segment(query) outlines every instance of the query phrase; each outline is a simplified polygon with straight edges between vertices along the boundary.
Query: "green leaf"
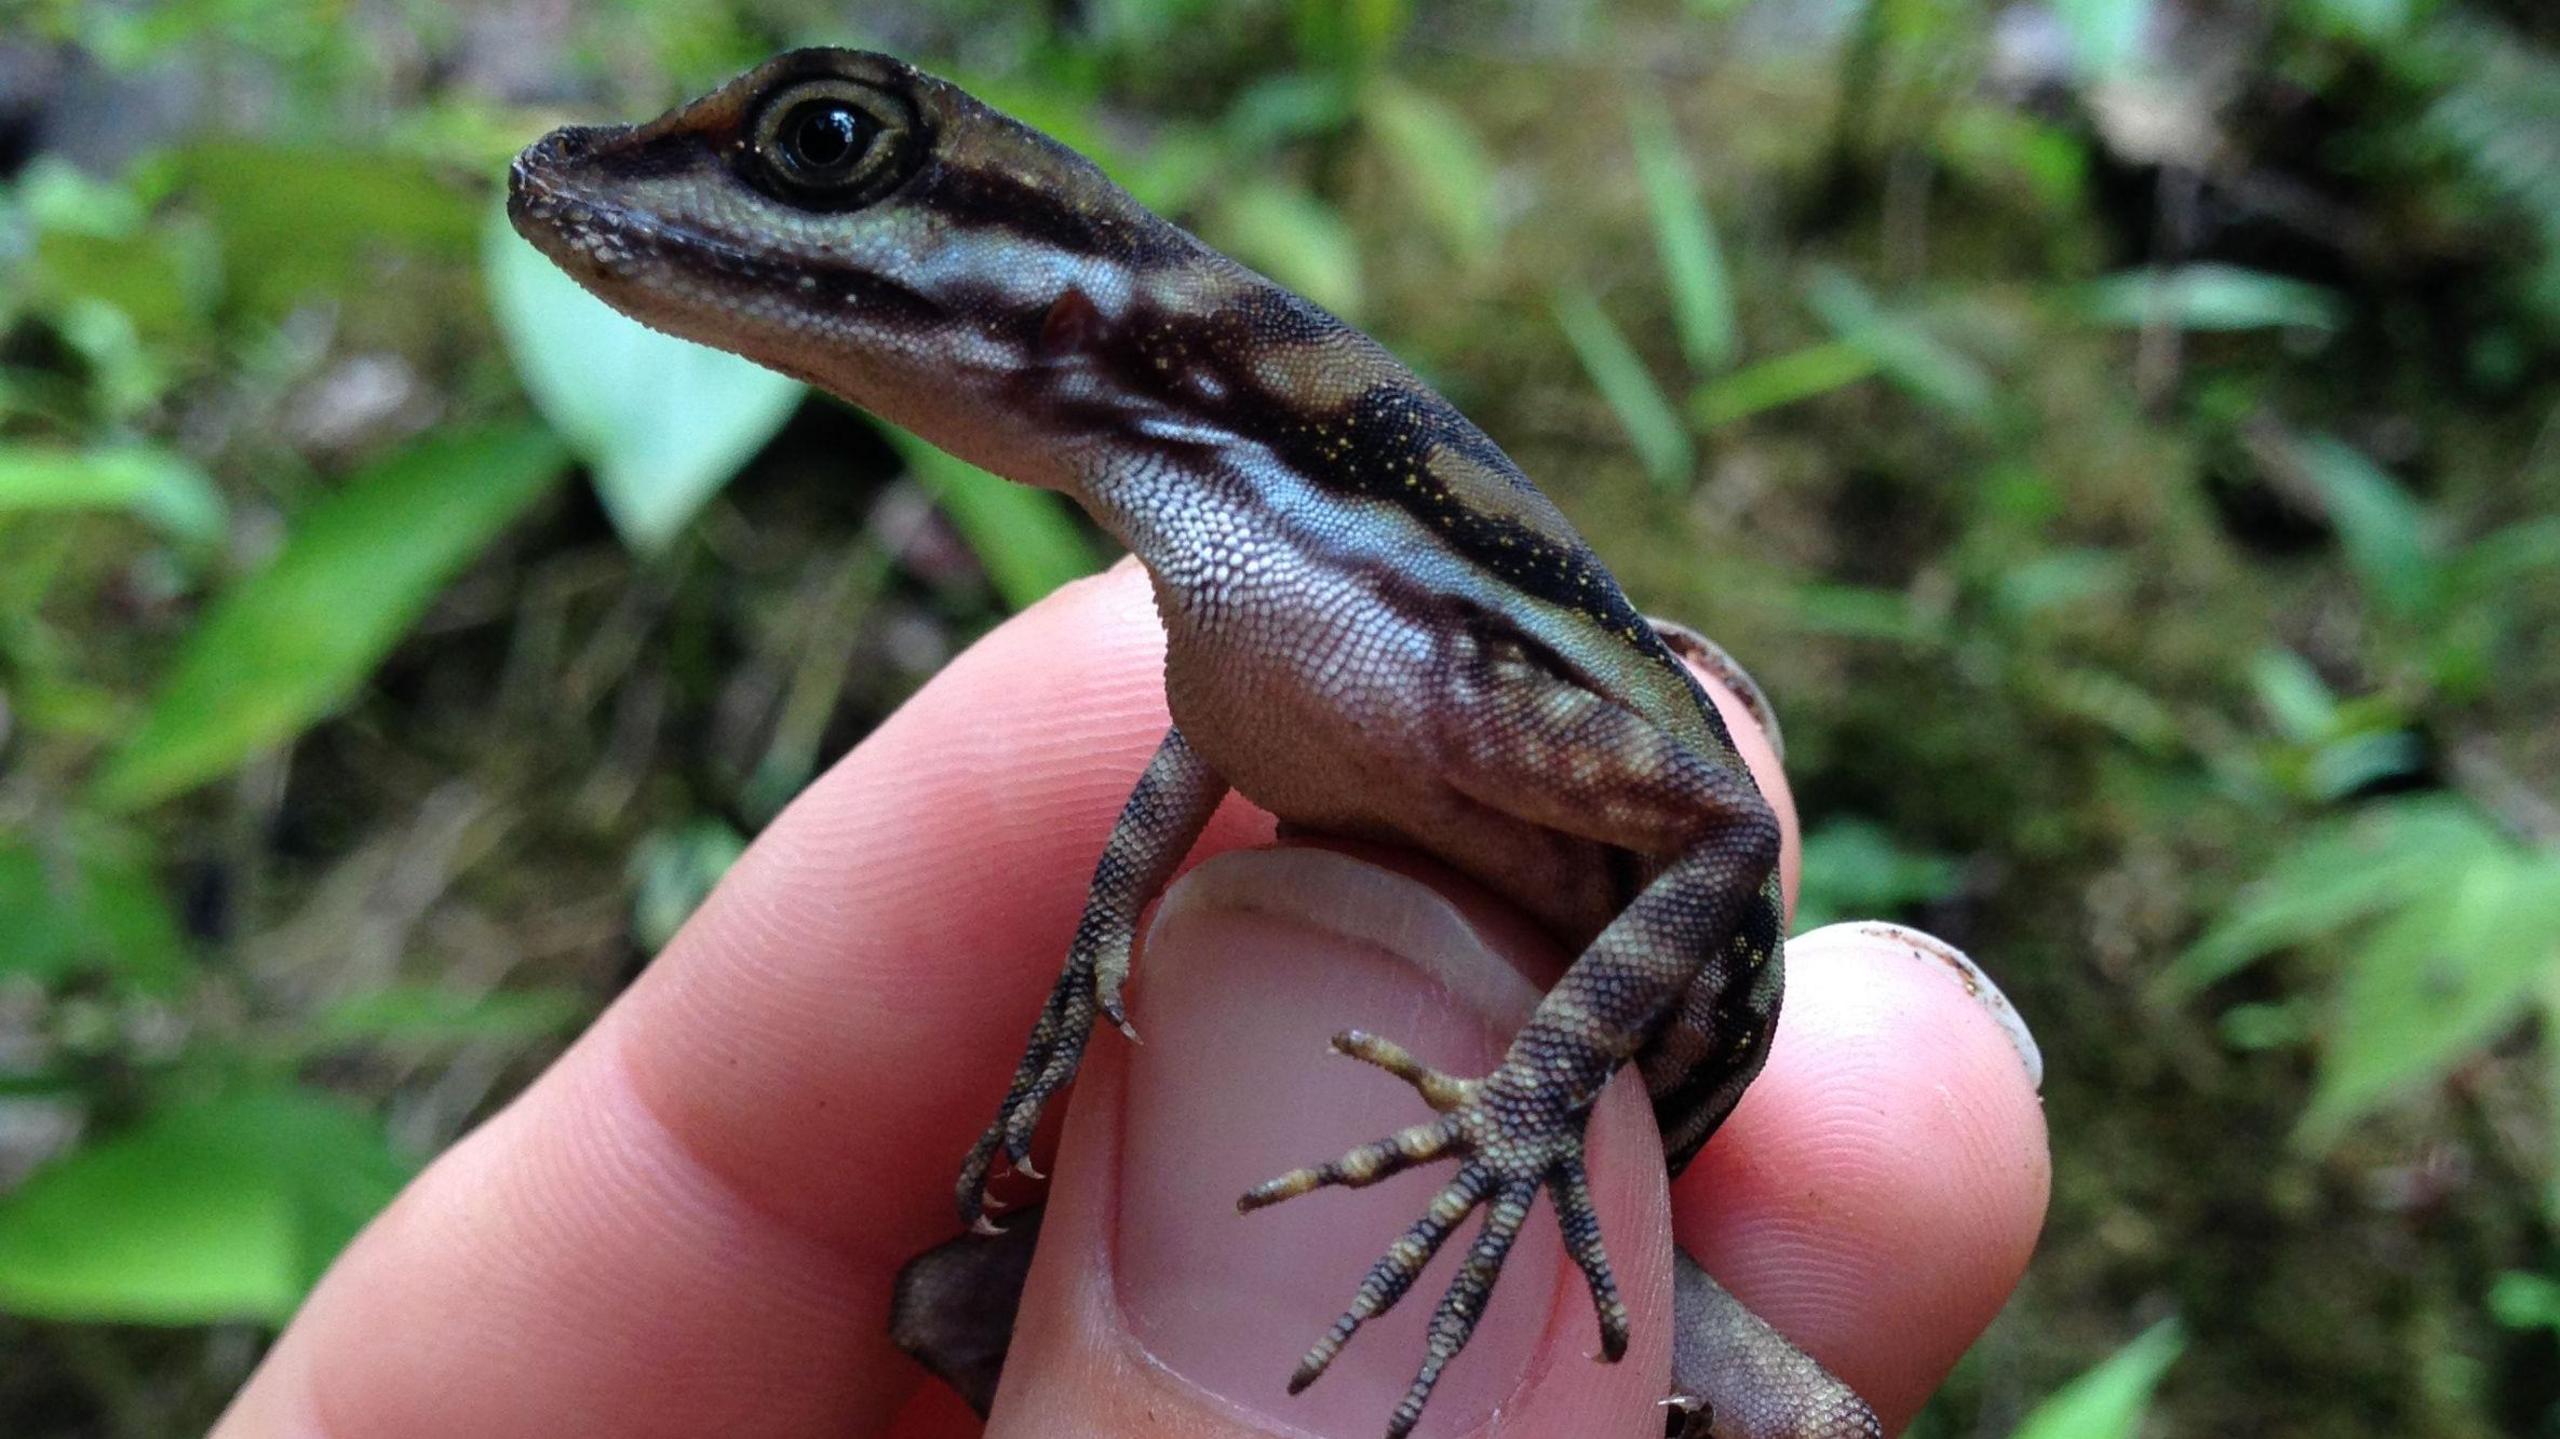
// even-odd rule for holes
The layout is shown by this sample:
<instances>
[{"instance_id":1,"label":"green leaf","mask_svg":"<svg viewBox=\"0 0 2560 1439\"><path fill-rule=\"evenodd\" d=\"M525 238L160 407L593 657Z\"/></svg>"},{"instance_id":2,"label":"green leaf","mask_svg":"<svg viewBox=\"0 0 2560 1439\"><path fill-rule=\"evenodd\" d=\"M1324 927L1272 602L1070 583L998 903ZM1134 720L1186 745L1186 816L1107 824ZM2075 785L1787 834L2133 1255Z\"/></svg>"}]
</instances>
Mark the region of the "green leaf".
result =
<instances>
[{"instance_id":1,"label":"green leaf","mask_svg":"<svg viewBox=\"0 0 2560 1439\"><path fill-rule=\"evenodd\" d=\"M1494 167L1478 138L1460 115L1439 99L1381 74L1362 93L1361 109L1368 129L1382 155L1412 194L1452 255L1465 265L1482 264L1495 250Z\"/></svg>"},{"instance_id":2,"label":"green leaf","mask_svg":"<svg viewBox=\"0 0 2560 1439\"><path fill-rule=\"evenodd\" d=\"M2336 734L2342 720L2335 696L2309 663L2289 649L2270 648L2259 651L2250 664L2250 677L2260 703L2287 738L2299 743L2313 743Z\"/></svg>"},{"instance_id":3,"label":"green leaf","mask_svg":"<svg viewBox=\"0 0 2560 1439\"><path fill-rule=\"evenodd\" d=\"M1007 481L902 432L892 432L892 440L919 481L978 556L999 596L1013 609L1024 609L1062 584L1096 571L1100 567L1093 548L1075 521L1069 503L1054 493Z\"/></svg>"},{"instance_id":4,"label":"green leaf","mask_svg":"<svg viewBox=\"0 0 2560 1439\"><path fill-rule=\"evenodd\" d=\"M481 1042L528 1043L567 1032L589 1014L585 997L567 989L500 990L474 994L436 985L396 985L339 1001L310 1020L303 1035L315 1051L357 1044L442 1047Z\"/></svg>"},{"instance_id":5,"label":"green leaf","mask_svg":"<svg viewBox=\"0 0 2560 1439\"><path fill-rule=\"evenodd\" d=\"M2052 9L2069 36L2075 69L2085 81L2118 77L2136 68L2142 59L2143 42L2151 24L2152 0L2052 0Z\"/></svg>"},{"instance_id":6,"label":"green leaf","mask_svg":"<svg viewBox=\"0 0 2560 1439\"><path fill-rule=\"evenodd\" d=\"M1862 819L1840 819L1816 827L1804 836L1801 896L1794 917L1799 931L1855 916L1884 916L1949 895L1959 881L1958 865L1944 855L1902 848L1884 828Z\"/></svg>"},{"instance_id":7,"label":"green leaf","mask_svg":"<svg viewBox=\"0 0 2560 1439\"><path fill-rule=\"evenodd\" d=\"M2012 1432L2012 1439L2134 1439L2161 1379L2183 1351L2186 1338L2175 1320L2164 1320L2152 1326L2095 1368L2080 1376L2032 1410Z\"/></svg>"},{"instance_id":8,"label":"green leaf","mask_svg":"<svg viewBox=\"0 0 2560 1439\"><path fill-rule=\"evenodd\" d=\"M1096 0L1078 13L1076 30L1107 46L1110 54L1142 54L1201 22L1202 11L1218 0ZM1016 113L1008 107L1002 113ZM979 94L973 86L968 93Z\"/></svg>"},{"instance_id":9,"label":"green leaf","mask_svg":"<svg viewBox=\"0 0 2560 1439\"><path fill-rule=\"evenodd\" d=\"M2396 39L2409 28L2410 21L2422 4L2432 8L2429 0L2303 0L2302 8L2332 31L2372 44L2379 44Z\"/></svg>"},{"instance_id":10,"label":"green leaf","mask_svg":"<svg viewBox=\"0 0 2560 1439\"><path fill-rule=\"evenodd\" d=\"M40 231L50 234L72 234L94 239L123 239L141 233L148 219L148 206L125 185L90 174L59 153L35 154L13 181L24 215Z\"/></svg>"},{"instance_id":11,"label":"green leaf","mask_svg":"<svg viewBox=\"0 0 2560 1439\"><path fill-rule=\"evenodd\" d=\"M132 188L86 175L57 154L37 156L17 180L18 196L33 233L22 241L24 262L15 276L30 304L55 316L57 323L87 305L106 305L121 315L138 338L156 350L184 351L204 341L204 322L220 287L218 246L211 228L173 217L146 224L147 206Z\"/></svg>"},{"instance_id":12,"label":"green leaf","mask_svg":"<svg viewBox=\"0 0 2560 1439\"><path fill-rule=\"evenodd\" d=\"M2171 963L2157 983L2158 996L2172 1000L2195 992L2280 949L2332 937L2395 906L2411 903L2476 865L2497 862L2507 844L2472 807L2458 800L2428 798L2397 801L2311 833L2288 850L2191 948Z\"/></svg>"},{"instance_id":13,"label":"green leaf","mask_svg":"<svg viewBox=\"0 0 2560 1439\"><path fill-rule=\"evenodd\" d=\"M471 430L430 439L354 477L295 517L282 550L266 568L235 583L219 596L184 642L139 727L109 759L93 796L110 809L128 809L164 798L225 772L256 752L281 744L344 703L455 573L549 487L566 461L550 434L528 424Z\"/></svg>"},{"instance_id":14,"label":"green leaf","mask_svg":"<svg viewBox=\"0 0 2560 1439\"><path fill-rule=\"evenodd\" d=\"M1700 372L1722 371L1732 364L1739 348L1730 275L1698 180L1660 99L1647 93L1629 108L1629 120L1639 175L1644 187L1657 250L1672 304L1672 317L1686 358Z\"/></svg>"},{"instance_id":15,"label":"green leaf","mask_svg":"<svg viewBox=\"0 0 2560 1439\"><path fill-rule=\"evenodd\" d=\"M1234 154L1266 155L1284 145L1328 135L1347 127L1355 117L1360 92L1337 73L1296 71L1266 75L1253 81L1235 96L1217 122L1217 136Z\"/></svg>"},{"instance_id":16,"label":"green leaf","mask_svg":"<svg viewBox=\"0 0 2560 1439\"><path fill-rule=\"evenodd\" d=\"M1274 181L1248 178L1227 187L1216 209L1206 218L1205 229L1221 248L1337 315L1356 316L1363 302L1363 268L1356 238L1336 210L1304 189Z\"/></svg>"},{"instance_id":17,"label":"green leaf","mask_svg":"<svg viewBox=\"0 0 2560 1439\"><path fill-rule=\"evenodd\" d=\"M1841 339L1794 350L1747 366L1699 386L1688 399L1689 416L1701 429L1712 429L1758 413L1786 406L1863 381L1878 372L1877 361L1866 348Z\"/></svg>"},{"instance_id":18,"label":"green leaf","mask_svg":"<svg viewBox=\"0 0 2560 1439\"><path fill-rule=\"evenodd\" d=\"M1577 286L1558 291L1553 303L1559 323L1593 383L1626 430L1643 465L1657 486L1675 492L1686 488L1695 472L1695 457L1688 431L1636 352L1590 294Z\"/></svg>"},{"instance_id":19,"label":"green leaf","mask_svg":"<svg viewBox=\"0 0 2560 1439\"><path fill-rule=\"evenodd\" d=\"M2504 603L2510 587L2550 573L2560 573L2560 515L2548 515L2504 526L2467 544L2447 560L2442 581L2445 598L2454 602Z\"/></svg>"},{"instance_id":20,"label":"green leaf","mask_svg":"<svg viewBox=\"0 0 2560 1439\"><path fill-rule=\"evenodd\" d=\"M2415 615L2433 595L2438 579L2437 565L2430 548L2424 512L2399 484L2360 452L2330 435L2309 435L2291 443L2290 454L2321 495L2347 557L2370 594L2390 613L2406 618Z\"/></svg>"},{"instance_id":21,"label":"green leaf","mask_svg":"<svg viewBox=\"0 0 2560 1439\"><path fill-rule=\"evenodd\" d=\"M805 393L800 383L740 357L652 331L594 298L513 232L500 214L487 231L484 259L492 304L515 369L537 408L592 472L599 498L626 543L643 554L660 554L706 503L785 424Z\"/></svg>"},{"instance_id":22,"label":"green leaf","mask_svg":"<svg viewBox=\"0 0 2560 1439\"><path fill-rule=\"evenodd\" d=\"M2422 128L2481 182L2507 199L2539 232L2544 253L2539 271L2524 288L2527 299L2543 307L2546 318L2560 318L2560 245L2560 65L2545 48L2523 43L2494 24L2431 27L2433 39L2449 42L2443 78L2428 77L2439 96L2421 119Z\"/></svg>"},{"instance_id":23,"label":"green leaf","mask_svg":"<svg viewBox=\"0 0 2560 1439\"><path fill-rule=\"evenodd\" d=\"M373 282L379 272L366 262L396 251L457 259L469 255L477 211L469 191L432 168L408 157L339 144L286 145L224 139L192 147L178 158L182 189L208 205L220 238L224 268L234 294L253 310L276 315L316 295L345 294Z\"/></svg>"},{"instance_id":24,"label":"green leaf","mask_svg":"<svg viewBox=\"0 0 2560 1439\"><path fill-rule=\"evenodd\" d=\"M2334 331L2344 327L2349 312L2338 293L2321 286L2224 265L2201 264L2166 270L2141 270L2105 277L2078 289L2075 308L2087 319L2103 325L2138 328L2160 325L2191 331L2236 331L2271 327Z\"/></svg>"},{"instance_id":25,"label":"green leaf","mask_svg":"<svg viewBox=\"0 0 2560 1439\"><path fill-rule=\"evenodd\" d=\"M643 949L653 954L664 948L745 850L747 840L726 822L716 819L703 819L669 830L662 830L646 836L631 858L630 870L634 884L633 921L635 934Z\"/></svg>"},{"instance_id":26,"label":"green leaf","mask_svg":"<svg viewBox=\"0 0 2560 1439\"><path fill-rule=\"evenodd\" d=\"M110 974L139 992L165 994L177 988L189 968L186 945L156 873L155 858L144 835L118 828L77 822L53 827L39 841L0 840L0 974L51 983L84 974Z\"/></svg>"},{"instance_id":27,"label":"green leaf","mask_svg":"<svg viewBox=\"0 0 2560 1439\"><path fill-rule=\"evenodd\" d=\"M2235 1051L2249 1052L2307 1046L2315 1038L2315 1025L2306 1005L2299 1002L2279 1003L2246 1003L2232 1006L2219 1016L2217 1028L2224 1043Z\"/></svg>"},{"instance_id":28,"label":"green leaf","mask_svg":"<svg viewBox=\"0 0 2560 1439\"><path fill-rule=\"evenodd\" d=\"M2317 1084L2296 1136L2309 1149L2334 1143L2356 1119L2398 1094L2432 1082L2521 1019L2542 977L2560 962L2560 857L2515 852L2443 872L2442 882L2383 922L2352 951L2338 991L2333 1030L2323 1048Z\"/></svg>"},{"instance_id":29,"label":"green leaf","mask_svg":"<svg viewBox=\"0 0 2560 1439\"><path fill-rule=\"evenodd\" d=\"M1309 59L1343 71L1368 71L1381 63L1412 23L1413 0L1298 0L1294 8L1295 31L1302 50Z\"/></svg>"},{"instance_id":30,"label":"green leaf","mask_svg":"<svg viewBox=\"0 0 2560 1439\"><path fill-rule=\"evenodd\" d=\"M2092 548L2069 548L2025 559L2003 570L1992 582L1993 597L2000 610L2021 621L2108 595L2128 594L2133 580L2123 554Z\"/></svg>"},{"instance_id":31,"label":"green leaf","mask_svg":"<svg viewBox=\"0 0 2560 1439\"><path fill-rule=\"evenodd\" d=\"M2497 1276L2487 1297L2487 1308L2501 1325L2511 1329L2547 1329L2560 1332L2560 1280L2548 1275L2519 1271L2507 1271Z\"/></svg>"},{"instance_id":32,"label":"green leaf","mask_svg":"<svg viewBox=\"0 0 2560 1439\"><path fill-rule=\"evenodd\" d=\"M1975 362L1938 340L1914 320L1885 310L1863 286L1844 272L1826 267L1817 272L1807 296L1814 310L1839 338L1863 350L1887 378L1919 400L1967 422L1986 423L1996 410L1997 388Z\"/></svg>"},{"instance_id":33,"label":"green leaf","mask_svg":"<svg viewBox=\"0 0 2560 1439\"><path fill-rule=\"evenodd\" d=\"M106 508L125 510L181 540L206 545L221 537L225 505L213 482L183 456L160 448L133 446L76 451L21 445L0 445L0 514Z\"/></svg>"},{"instance_id":34,"label":"green leaf","mask_svg":"<svg viewBox=\"0 0 2560 1439\"><path fill-rule=\"evenodd\" d=\"M1954 106L1935 134L1938 151L1957 175L1984 187L2023 188L2032 199L2059 218L2082 214L2089 185L2090 158L2086 139L2068 127L2039 119L2004 102L1987 99Z\"/></svg>"},{"instance_id":35,"label":"green leaf","mask_svg":"<svg viewBox=\"0 0 2560 1439\"><path fill-rule=\"evenodd\" d=\"M2092 666L2064 665L2049 673L2042 687L2042 698L2058 712L2099 724L2134 746L2165 756L2179 749L2186 736L2169 706L2134 679Z\"/></svg>"},{"instance_id":36,"label":"green leaf","mask_svg":"<svg viewBox=\"0 0 2560 1439\"><path fill-rule=\"evenodd\" d=\"M2318 800L2338 800L2386 778L2417 773L2426 764L2427 750L2419 736L2406 730L2351 733L2319 746L2311 756L2303 776L2307 793Z\"/></svg>"},{"instance_id":37,"label":"green leaf","mask_svg":"<svg viewBox=\"0 0 2560 1439\"><path fill-rule=\"evenodd\" d=\"M1786 604L1799 627L1811 633L1916 645L1937 643L1945 637L1933 616L1914 605L1906 593L1870 587L1816 582L1799 584L1786 591Z\"/></svg>"},{"instance_id":38,"label":"green leaf","mask_svg":"<svg viewBox=\"0 0 2560 1439\"><path fill-rule=\"evenodd\" d=\"M301 1088L252 1090L160 1108L130 1129L96 1138L41 1169L0 1201L0 1307L23 1315L91 1321L186 1324L250 1318L280 1324L346 1241L397 1192L410 1173L374 1118L334 1097Z\"/></svg>"}]
</instances>

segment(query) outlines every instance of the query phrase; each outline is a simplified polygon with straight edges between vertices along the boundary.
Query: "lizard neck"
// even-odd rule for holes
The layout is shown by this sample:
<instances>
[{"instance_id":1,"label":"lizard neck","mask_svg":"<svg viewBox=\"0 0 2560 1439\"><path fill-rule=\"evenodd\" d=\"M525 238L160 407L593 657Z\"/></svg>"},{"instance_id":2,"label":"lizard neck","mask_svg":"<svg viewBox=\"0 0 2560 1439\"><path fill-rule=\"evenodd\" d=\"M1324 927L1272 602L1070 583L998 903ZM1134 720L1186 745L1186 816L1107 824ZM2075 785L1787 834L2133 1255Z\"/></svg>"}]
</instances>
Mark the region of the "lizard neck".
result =
<instances>
[{"instance_id":1,"label":"lizard neck","mask_svg":"<svg viewBox=\"0 0 2560 1439\"><path fill-rule=\"evenodd\" d=\"M1483 432L1376 343L1318 308L1223 258L1198 250L1182 264L1134 271L1118 313L1063 298L1074 323L1043 328L1070 337L1018 372L1003 402L1037 416L1056 443L1043 462L1053 473L1002 472L1066 490L1151 568L1172 602L1223 583L1233 569L1281 554L1342 569L1433 570L1428 581L1441 593L1479 594L1504 613L1539 605L1567 626L1590 627L1667 665L1669 657L1572 526Z\"/></svg>"}]
</instances>

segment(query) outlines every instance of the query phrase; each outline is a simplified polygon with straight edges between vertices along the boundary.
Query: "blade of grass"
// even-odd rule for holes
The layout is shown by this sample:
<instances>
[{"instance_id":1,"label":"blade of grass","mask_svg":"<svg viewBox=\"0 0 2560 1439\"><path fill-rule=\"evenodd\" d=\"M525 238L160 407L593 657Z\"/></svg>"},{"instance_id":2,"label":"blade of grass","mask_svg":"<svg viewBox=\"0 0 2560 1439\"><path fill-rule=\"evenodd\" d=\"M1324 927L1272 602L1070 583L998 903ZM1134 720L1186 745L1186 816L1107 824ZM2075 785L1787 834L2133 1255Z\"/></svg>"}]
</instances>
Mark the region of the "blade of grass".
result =
<instances>
[{"instance_id":1,"label":"blade of grass","mask_svg":"<svg viewBox=\"0 0 2560 1439\"><path fill-rule=\"evenodd\" d=\"M1878 373L1877 361L1867 349L1843 339L1809 346L1749 365L1698 387L1690 396L1687 410L1693 423L1705 431L1757 414L1786 406L1860 382Z\"/></svg>"},{"instance_id":2,"label":"blade of grass","mask_svg":"<svg viewBox=\"0 0 2560 1439\"><path fill-rule=\"evenodd\" d=\"M2393 477L2355 448L2330 435L2305 435L2290 446L2292 458L2318 490L2348 560L2375 599L2396 616L2410 617L2424 607L2439 582L2438 566L2430 547L2424 510Z\"/></svg>"},{"instance_id":3,"label":"blade of grass","mask_svg":"<svg viewBox=\"0 0 2560 1439\"><path fill-rule=\"evenodd\" d=\"M1596 388L1620 420L1649 475L1659 487L1673 492L1685 487L1694 471L1695 459L1690 438L1679 417L1630 344L1589 293L1577 286L1559 290L1553 301L1556 318Z\"/></svg>"},{"instance_id":4,"label":"blade of grass","mask_svg":"<svg viewBox=\"0 0 2560 1439\"><path fill-rule=\"evenodd\" d=\"M1732 364L1739 349L1730 275L1697 178L1660 98L1646 93L1629 106L1629 121L1639 176L1643 185L1676 329L1685 357L1700 372L1722 371Z\"/></svg>"},{"instance_id":5,"label":"blade of grass","mask_svg":"<svg viewBox=\"0 0 2560 1439\"><path fill-rule=\"evenodd\" d=\"M1370 133L1416 198L1455 259L1474 267L1490 259L1496 247L1493 162L1460 113L1436 97L1381 75L1367 85L1360 103Z\"/></svg>"},{"instance_id":6,"label":"blade of grass","mask_svg":"<svg viewBox=\"0 0 2560 1439\"><path fill-rule=\"evenodd\" d=\"M2163 1376L2185 1348L2183 1332L2175 1320L2164 1320L2154 1325L2096 1367L2081 1375L2031 1411L2012 1432L2012 1439L2131 1439L2139 1433L2153 1394Z\"/></svg>"},{"instance_id":7,"label":"blade of grass","mask_svg":"<svg viewBox=\"0 0 2560 1439\"><path fill-rule=\"evenodd\" d=\"M1990 378L1974 361L1937 339L1918 323L1884 308L1862 284L1844 272L1826 267L1817 272L1806 297L1817 314L1842 339L1866 351L1885 376L1914 397L1954 417L1975 424L1988 424L1997 406L1997 392Z\"/></svg>"},{"instance_id":8,"label":"blade of grass","mask_svg":"<svg viewBox=\"0 0 2560 1439\"><path fill-rule=\"evenodd\" d=\"M2227 265L2201 264L2162 270L2138 270L2104 277L2079 288L2074 298L2076 311L2094 323L2138 329L2159 323L2187 331L2234 331L2275 328L2335 331L2347 322L2347 306L2336 292L2325 287Z\"/></svg>"},{"instance_id":9,"label":"blade of grass","mask_svg":"<svg viewBox=\"0 0 2560 1439\"><path fill-rule=\"evenodd\" d=\"M1273 180L1250 180L1227 186L1219 204L1204 219L1204 234L1225 250L1338 315L1356 317L1363 306L1364 268L1357 238L1336 208L1300 186Z\"/></svg>"},{"instance_id":10,"label":"blade of grass","mask_svg":"<svg viewBox=\"0 0 2560 1439\"><path fill-rule=\"evenodd\" d=\"M181 540L207 544L219 538L224 520L224 500L212 481L179 453L140 445L77 451L11 444L0 448L0 514L94 508L123 508Z\"/></svg>"}]
</instances>

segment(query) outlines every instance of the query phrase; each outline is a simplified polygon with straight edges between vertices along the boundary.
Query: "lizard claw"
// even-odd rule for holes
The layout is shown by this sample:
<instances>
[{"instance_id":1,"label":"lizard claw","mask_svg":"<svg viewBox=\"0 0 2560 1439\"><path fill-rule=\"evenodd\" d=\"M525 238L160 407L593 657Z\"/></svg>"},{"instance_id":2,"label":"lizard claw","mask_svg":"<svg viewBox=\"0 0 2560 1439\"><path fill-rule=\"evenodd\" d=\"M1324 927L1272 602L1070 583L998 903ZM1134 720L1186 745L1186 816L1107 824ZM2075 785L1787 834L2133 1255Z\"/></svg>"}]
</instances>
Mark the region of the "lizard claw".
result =
<instances>
[{"instance_id":1,"label":"lizard claw","mask_svg":"<svg viewBox=\"0 0 2560 1439\"><path fill-rule=\"evenodd\" d=\"M1133 1044L1141 1041L1127 1014L1124 995L1129 966L1124 962L1119 964L1102 963L1097 965L1094 983L1096 1003L1101 1015L1108 1020Z\"/></svg>"}]
</instances>

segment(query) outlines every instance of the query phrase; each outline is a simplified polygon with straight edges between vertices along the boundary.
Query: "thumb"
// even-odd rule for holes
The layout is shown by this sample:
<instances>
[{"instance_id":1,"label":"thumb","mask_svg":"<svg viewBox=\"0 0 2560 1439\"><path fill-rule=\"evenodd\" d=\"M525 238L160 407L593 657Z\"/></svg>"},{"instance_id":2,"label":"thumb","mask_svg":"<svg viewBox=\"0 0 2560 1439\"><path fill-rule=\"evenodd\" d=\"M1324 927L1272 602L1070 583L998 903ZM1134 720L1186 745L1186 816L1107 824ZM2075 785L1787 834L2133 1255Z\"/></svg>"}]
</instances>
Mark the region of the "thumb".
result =
<instances>
[{"instance_id":1,"label":"thumb","mask_svg":"<svg viewBox=\"0 0 2560 1439\"><path fill-rule=\"evenodd\" d=\"M1046 1221L988 1434L1224 1436L1275 1433L1376 1437L1420 1365L1431 1312L1462 1259L1471 1224L1449 1243L1394 1312L1366 1324L1316 1385L1292 1398L1285 1386L1300 1357L1344 1310L1364 1274L1437 1192L1419 1176L1356 1191L1326 1189L1244 1216L1235 1201L1251 1185L1427 1119L1421 1100L1390 1076L1327 1053L1328 1036L1355 1025L1391 1037L1445 1072L1472 1076L1491 1071L1561 958L1549 943L1490 905L1452 899L1410 875L1408 861L1294 847L1228 854L1204 864L1168 891L1139 958L1134 1017L1142 1045L1098 1033L1064 1134ZM1513 1251L1470 1345L1448 1366L1422 1418L1418 1439L1471 1433L1498 1411L1523 1433L1657 1433L1668 1382L1669 1226L1659 1147L1641 1085L1624 1076L1602 1098L1591 1125L1593 1187L1610 1256L1636 1323L1626 1360L1601 1364L1591 1300L1543 1202Z\"/></svg>"}]
</instances>

